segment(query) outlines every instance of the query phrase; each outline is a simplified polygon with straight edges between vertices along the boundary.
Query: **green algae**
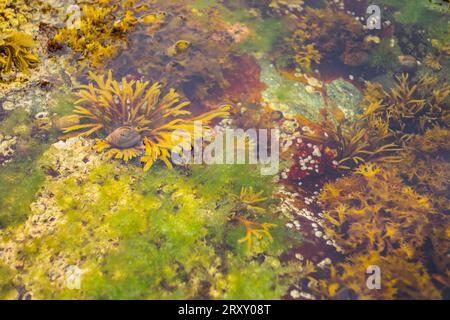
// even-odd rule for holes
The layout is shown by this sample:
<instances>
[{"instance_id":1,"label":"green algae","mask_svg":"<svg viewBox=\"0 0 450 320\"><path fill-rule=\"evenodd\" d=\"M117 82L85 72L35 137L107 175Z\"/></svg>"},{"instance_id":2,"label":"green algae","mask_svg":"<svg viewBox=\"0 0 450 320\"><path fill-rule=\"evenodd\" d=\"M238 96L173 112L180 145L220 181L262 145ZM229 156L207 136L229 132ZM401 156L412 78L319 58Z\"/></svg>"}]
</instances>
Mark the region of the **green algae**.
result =
<instances>
[{"instance_id":1,"label":"green algae","mask_svg":"<svg viewBox=\"0 0 450 320\"><path fill-rule=\"evenodd\" d=\"M282 252L296 243L285 241L289 233L284 230L284 218L268 213L265 217L279 226L272 242L259 245L254 251L249 252L236 240L244 235L241 225L230 223L233 198L231 194L240 190L241 186L250 185L270 193L272 185L267 183L267 178L260 178L258 167L240 166L193 166L189 173L179 170L170 170L157 166L146 175L138 168L118 166L114 163L105 163L94 168L84 180L72 177L47 181L46 188L53 196L58 206L64 214L53 233L27 243L23 251L27 261L33 261L25 270L25 283L32 282L32 294L38 298L131 299L231 298L280 298L288 287L287 279L296 272L292 265L282 265L278 257ZM76 265L83 270L81 290L70 290L63 285L64 274L57 280L51 280L50 274L64 272L68 265ZM61 261L60 269L54 271L56 262L50 263L49 257ZM265 260L260 262L257 257L263 253Z\"/></svg>"},{"instance_id":2,"label":"green algae","mask_svg":"<svg viewBox=\"0 0 450 320\"><path fill-rule=\"evenodd\" d=\"M37 138L31 137L31 130L32 122L28 113L22 109L15 109L0 125L0 132L9 132L18 136L20 143L23 143L25 150L20 154L20 158L14 159L9 163L5 164L0 171L0 206L2 209L0 212L0 229L19 223L25 220L30 213L30 204L35 198L36 193L44 182L44 174L38 164L38 160L40 156L48 147L48 143L44 142Z\"/></svg>"},{"instance_id":3,"label":"green algae","mask_svg":"<svg viewBox=\"0 0 450 320\"><path fill-rule=\"evenodd\" d=\"M0 299L6 299L10 298L11 293L14 289L14 285L13 281L14 273L10 268L4 265L0 264Z\"/></svg>"},{"instance_id":4,"label":"green algae","mask_svg":"<svg viewBox=\"0 0 450 320\"><path fill-rule=\"evenodd\" d=\"M227 6L210 0L198 0L193 3L193 7L199 10L210 8L216 8L221 18L231 23L242 23L252 31L248 38L238 45L238 52L249 53L257 55L269 54L274 45L280 38L285 30L282 18L278 17L263 18L257 15L253 14L237 0L227 2Z\"/></svg>"},{"instance_id":5,"label":"green algae","mask_svg":"<svg viewBox=\"0 0 450 320\"><path fill-rule=\"evenodd\" d=\"M317 92L308 92L305 85L297 81L287 79L280 74L276 69L274 65L267 61L261 61L261 81L267 84L267 89L263 91L262 95L265 101L271 105L274 108L283 112L284 114L292 116L297 115L302 115L313 120L319 118L319 110L323 107L325 102L322 96Z\"/></svg>"},{"instance_id":6,"label":"green algae","mask_svg":"<svg viewBox=\"0 0 450 320\"><path fill-rule=\"evenodd\" d=\"M29 206L35 198L35 195L44 181L44 175L40 168L37 168L35 159L18 162L15 162L8 164L0 170L0 206L2 209L0 212L0 229L22 222L28 217L31 212Z\"/></svg>"}]
</instances>

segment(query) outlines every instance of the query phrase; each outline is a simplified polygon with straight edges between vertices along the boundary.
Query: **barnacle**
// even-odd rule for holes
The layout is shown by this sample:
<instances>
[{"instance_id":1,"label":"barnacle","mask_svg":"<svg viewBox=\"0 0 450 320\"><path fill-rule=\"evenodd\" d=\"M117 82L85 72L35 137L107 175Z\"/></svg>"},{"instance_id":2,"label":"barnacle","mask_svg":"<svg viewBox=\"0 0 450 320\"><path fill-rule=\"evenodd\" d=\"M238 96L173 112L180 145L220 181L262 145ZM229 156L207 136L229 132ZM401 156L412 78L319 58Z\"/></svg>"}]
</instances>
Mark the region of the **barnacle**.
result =
<instances>
[{"instance_id":1,"label":"barnacle","mask_svg":"<svg viewBox=\"0 0 450 320\"><path fill-rule=\"evenodd\" d=\"M269 228L277 226L269 223L261 223L248 220L241 217L237 219L244 225L246 230L246 234L244 238L239 239L239 243L247 242L247 248L249 251L252 247L255 237L257 240L261 240L267 238L271 241L273 240L272 236L269 231Z\"/></svg>"},{"instance_id":2,"label":"barnacle","mask_svg":"<svg viewBox=\"0 0 450 320\"><path fill-rule=\"evenodd\" d=\"M169 167L168 155L179 143L178 138L186 134L193 135L195 122L208 122L215 118L227 116L228 105L196 116L190 116L190 112L184 109L190 104L186 101L181 102L181 97L174 89L170 89L168 93L161 97L161 85L157 82L149 87L149 82L133 81L127 81L124 77L120 83L113 79L112 71L109 71L107 78L91 73L90 77L95 81L80 87L76 94L80 99L76 101L73 118L80 120L78 124L63 129L64 133L74 132L78 135L87 137L94 134L101 138L107 136L106 138L98 139L94 148L99 151L105 151L109 157L120 158L126 161L141 154L140 150L144 150L144 156L140 159L145 164L144 169L148 170L156 159L162 159Z\"/></svg>"},{"instance_id":3,"label":"barnacle","mask_svg":"<svg viewBox=\"0 0 450 320\"><path fill-rule=\"evenodd\" d=\"M368 84L365 93L363 105L366 109L362 119L367 119L370 124L381 120L386 124L391 135L398 141L408 140L413 134L422 133L436 125L445 126L449 123L450 114L449 111L449 104L450 86L446 83L438 85L437 79L431 76L423 76L415 81L410 81L408 74L403 74L397 77L397 84L391 89L387 91L379 84Z\"/></svg>"},{"instance_id":4,"label":"barnacle","mask_svg":"<svg viewBox=\"0 0 450 320\"><path fill-rule=\"evenodd\" d=\"M0 70L7 73L16 70L23 72L28 72L29 68L34 66L39 61L37 57L31 50L34 44L32 36L22 32L12 32L0 35Z\"/></svg>"}]
</instances>

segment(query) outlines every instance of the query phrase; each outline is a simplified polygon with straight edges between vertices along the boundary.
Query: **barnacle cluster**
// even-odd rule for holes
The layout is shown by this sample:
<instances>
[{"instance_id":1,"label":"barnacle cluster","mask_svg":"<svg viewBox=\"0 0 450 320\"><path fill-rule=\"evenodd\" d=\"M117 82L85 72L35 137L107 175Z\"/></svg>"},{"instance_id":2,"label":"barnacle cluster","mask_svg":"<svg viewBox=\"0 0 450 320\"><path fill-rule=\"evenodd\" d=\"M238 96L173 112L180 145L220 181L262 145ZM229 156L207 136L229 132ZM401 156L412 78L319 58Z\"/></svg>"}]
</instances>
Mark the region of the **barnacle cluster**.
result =
<instances>
[{"instance_id":1,"label":"barnacle cluster","mask_svg":"<svg viewBox=\"0 0 450 320\"><path fill-rule=\"evenodd\" d=\"M22 32L8 32L0 34L0 71L3 73L9 73L13 71L28 72L29 68L35 66L38 61L38 57L31 51L34 44L32 36Z\"/></svg>"},{"instance_id":2,"label":"barnacle cluster","mask_svg":"<svg viewBox=\"0 0 450 320\"><path fill-rule=\"evenodd\" d=\"M366 164L352 175L325 186L318 198L325 210L324 219L324 230L342 249L346 256L344 262L337 265L329 281L325 281L321 289L326 296L331 297L335 295L338 289L346 288L352 290L358 298L365 299L382 298L386 299L403 298L440 298L441 294L432 281L433 274L429 273L425 246L433 227L430 223L436 213L428 198L417 193L411 187L405 186L397 170ZM379 290L370 290L362 279L366 276L362 271L373 265L378 265L383 271L383 287Z\"/></svg>"},{"instance_id":3,"label":"barnacle cluster","mask_svg":"<svg viewBox=\"0 0 450 320\"><path fill-rule=\"evenodd\" d=\"M381 84L377 83L368 83L365 92L363 104L365 111L363 117L373 124L380 121L386 126L390 134L398 141L407 139L412 135L419 133L423 133L430 128L436 125L443 126L447 126L449 122L449 104L450 86L446 83L440 84L437 78L427 75L422 76L416 80L411 80L407 73L396 77L397 83L392 89L385 90Z\"/></svg>"},{"instance_id":4,"label":"barnacle cluster","mask_svg":"<svg viewBox=\"0 0 450 320\"><path fill-rule=\"evenodd\" d=\"M161 159L170 167L169 155L173 148L179 144L184 133L189 133L193 138L194 122L199 121L205 123L213 119L226 116L229 107L225 106L202 114L198 116L191 116L189 111L185 109L190 103L186 101L181 102L181 96L173 89L162 96L160 83L154 83L149 88L149 82L133 81L127 81L124 77L120 83L113 79L112 70L107 76L90 74L94 82L82 86L76 93L79 99L76 104L72 118L77 120L81 123L64 128L64 133L75 133L75 135L88 136L94 135L97 137L95 149L99 151L107 150L107 156L127 161L143 153L141 160L145 165L143 170L148 170L156 160Z\"/></svg>"}]
</instances>

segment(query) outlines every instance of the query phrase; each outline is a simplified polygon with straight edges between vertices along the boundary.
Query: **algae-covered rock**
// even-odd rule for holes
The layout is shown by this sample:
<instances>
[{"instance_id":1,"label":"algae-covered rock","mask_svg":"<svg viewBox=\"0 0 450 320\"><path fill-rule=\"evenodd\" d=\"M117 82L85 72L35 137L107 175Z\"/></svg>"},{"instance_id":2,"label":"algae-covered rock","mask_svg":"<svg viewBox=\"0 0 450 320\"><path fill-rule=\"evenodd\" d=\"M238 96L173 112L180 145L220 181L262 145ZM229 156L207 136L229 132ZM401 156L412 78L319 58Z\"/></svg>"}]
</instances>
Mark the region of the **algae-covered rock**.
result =
<instances>
[{"instance_id":1,"label":"algae-covered rock","mask_svg":"<svg viewBox=\"0 0 450 320\"><path fill-rule=\"evenodd\" d=\"M267 84L267 89L262 94L263 98L266 103L270 104L273 109L278 110L289 116L301 115L313 120L317 120L319 115L319 110L324 106L324 99L320 93L309 90L307 86L297 81L288 79L282 76L276 69L274 65L266 61L261 61L261 81Z\"/></svg>"},{"instance_id":2,"label":"algae-covered rock","mask_svg":"<svg viewBox=\"0 0 450 320\"><path fill-rule=\"evenodd\" d=\"M265 212L256 217L277 225L272 234L274 240L259 243L257 249L248 251L245 245L237 241L246 234L242 225L233 222L232 209L236 197L243 186L250 186L268 195L272 193L268 177L261 177L257 167L241 165L194 166L188 170L171 170L155 165L147 174L134 165L125 166L118 161L108 161L100 155L92 152L91 143L78 137L54 144L40 160L40 165L46 170L47 178L31 207L32 213L23 224L3 230L0 242L0 261L11 267L16 275L14 285L23 287L32 298L79 298L83 299L128 298L152 299L189 298L280 298L287 288L289 280L297 271L294 265L281 265L279 255L295 242L285 241L289 234L284 228L283 218L275 216L269 202ZM79 291L73 277L75 272L79 277ZM265 254L264 262L257 259L259 252Z\"/></svg>"},{"instance_id":3,"label":"algae-covered rock","mask_svg":"<svg viewBox=\"0 0 450 320\"><path fill-rule=\"evenodd\" d=\"M362 95L359 89L349 82L341 78L330 82L324 85L327 93L327 101L323 98L322 90L315 90L317 85L323 86L320 81L312 77L306 77L308 84L304 84L299 81L288 79L278 72L275 66L265 61L261 61L261 81L267 84L267 88L262 94L265 102L270 105L273 109L278 110L289 116L301 115L313 121L319 121L320 108L336 106L342 109L348 118L352 118L355 114L359 114L361 111L359 106L362 100Z\"/></svg>"},{"instance_id":4,"label":"algae-covered rock","mask_svg":"<svg viewBox=\"0 0 450 320\"><path fill-rule=\"evenodd\" d=\"M327 84L326 85L327 96L329 100L333 102L336 106L342 109L348 118L352 118L356 114L362 113L361 112L360 104L363 97L359 89L349 82L341 78L340 78Z\"/></svg>"}]
</instances>

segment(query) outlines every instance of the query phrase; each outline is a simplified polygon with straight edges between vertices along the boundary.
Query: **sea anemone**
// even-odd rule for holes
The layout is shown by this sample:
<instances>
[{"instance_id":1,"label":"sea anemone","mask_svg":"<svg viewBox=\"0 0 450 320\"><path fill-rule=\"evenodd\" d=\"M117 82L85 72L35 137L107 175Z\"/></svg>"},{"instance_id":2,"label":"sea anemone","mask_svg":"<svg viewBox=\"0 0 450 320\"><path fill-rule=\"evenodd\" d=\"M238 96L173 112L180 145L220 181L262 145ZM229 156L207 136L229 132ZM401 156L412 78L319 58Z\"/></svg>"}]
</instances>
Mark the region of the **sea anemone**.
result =
<instances>
[{"instance_id":1,"label":"sea anemone","mask_svg":"<svg viewBox=\"0 0 450 320\"><path fill-rule=\"evenodd\" d=\"M229 107L225 106L194 117L185 108L189 105L188 101L181 102L181 97L174 89L170 89L168 93L161 97L161 86L158 82L149 86L149 82L128 81L123 77L121 83L114 80L111 70L107 77L90 73L90 77L95 81L79 88L76 94L80 99L76 103L72 117L81 123L63 129L64 133L75 132L75 135L86 136L97 135L96 143L94 147L97 151L106 151L107 156L127 161L143 154L141 161L145 163L144 170L147 171L157 159L162 159L170 168L169 153L179 144L176 140L186 133L193 134L194 128L194 122L208 122L213 119L227 116Z\"/></svg>"}]
</instances>

